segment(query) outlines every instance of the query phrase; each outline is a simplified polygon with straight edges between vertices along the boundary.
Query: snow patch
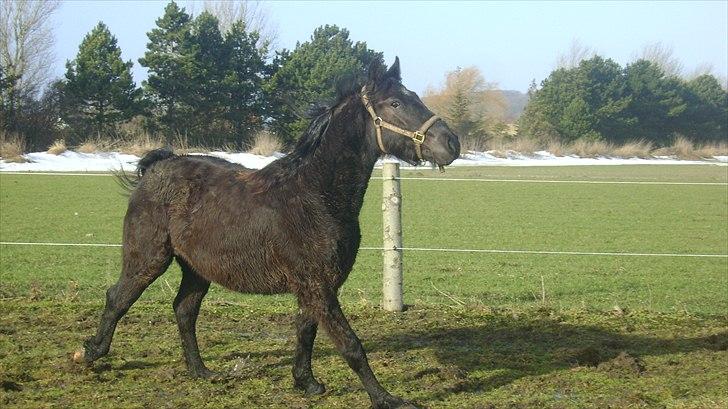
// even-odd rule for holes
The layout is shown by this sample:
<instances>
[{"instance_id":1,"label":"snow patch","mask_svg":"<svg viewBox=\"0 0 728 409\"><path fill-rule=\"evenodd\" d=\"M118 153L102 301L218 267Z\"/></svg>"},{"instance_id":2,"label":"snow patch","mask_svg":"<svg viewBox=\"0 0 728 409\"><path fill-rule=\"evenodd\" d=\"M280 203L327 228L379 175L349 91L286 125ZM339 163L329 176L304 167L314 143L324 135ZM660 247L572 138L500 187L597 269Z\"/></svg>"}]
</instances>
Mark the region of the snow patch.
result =
<instances>
[{"instance_id":1,"label":"snow patch","mask_svg":"<svg viewBox=\"0 0 728 409\"><path fill-rule=\"evenodd\" d=\"M22 163L10 163L0 160L0 171L27 172L41 171L76 172L102 172L113 171L121 169L132 171L136 168L136 164L139 159L137 156L115 152L91 153L80 153L72 151L66 151L58 155L50 154L46 152L39 152L26 154L22 156L30 162Z\"/></svg>"},{"instance_id":2,"label":"snow patch","mask_svg":"<svg viewBox=\"0 0 728 409\"><path fill-rule=\"evenodd\" d=\"M618 158L608 157L582 158L574 155L568 156L556 156L546 151L539 151L530 156L511 151L507 152L505 158L495 156L488 152L476 152L470 151L453 162L450 166L571 166L598 165L690 165L694 164L728 166L728 156L714 156L712 160L681 160L674 157L656 157L648 159L636 158ZM10 163L0 160L0 172L105 172L119 170L133 171L139 158L134 155L112 152L90 153L90 154L67 151L58 155L41 152L31 153L23 155L29 162L23 163ZM232 153L215 151L208 154L245 166L251 169L259 169L286 155L277 152L270 156L263 156L246 153ZM413 170L414 166L401 162L403 168ZM392 157L388 157L377 162L377 166L381 166L383 160L392 161Z\"/></svg>"}]
</instances>

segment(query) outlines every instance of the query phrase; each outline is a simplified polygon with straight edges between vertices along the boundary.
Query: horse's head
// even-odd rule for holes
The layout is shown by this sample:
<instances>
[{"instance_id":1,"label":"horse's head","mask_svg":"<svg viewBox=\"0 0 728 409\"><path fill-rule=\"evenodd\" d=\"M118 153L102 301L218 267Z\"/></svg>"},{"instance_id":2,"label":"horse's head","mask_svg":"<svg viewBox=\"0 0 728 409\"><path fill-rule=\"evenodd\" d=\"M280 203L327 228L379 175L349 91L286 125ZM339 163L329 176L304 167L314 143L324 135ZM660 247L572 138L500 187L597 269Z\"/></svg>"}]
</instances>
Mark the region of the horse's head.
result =
<instances>
[{"instance_id":1,"label":"horse's head","mask_svg":"<svg viewBox=\"0 0 728 409\"><path fill-rule=\"evenodd\" d=\"M375 133L376 143L381 151L391 154L413 165L424 159L440 166L448 165L460 155L459 137L452 132L444 121L433 114L424 104L416 94L403 86L401 80L398 56L391 67L385 72L372 66L369 71L369 78L362 90L362 101L369 112Z\"/></svg>"}]
</instances>

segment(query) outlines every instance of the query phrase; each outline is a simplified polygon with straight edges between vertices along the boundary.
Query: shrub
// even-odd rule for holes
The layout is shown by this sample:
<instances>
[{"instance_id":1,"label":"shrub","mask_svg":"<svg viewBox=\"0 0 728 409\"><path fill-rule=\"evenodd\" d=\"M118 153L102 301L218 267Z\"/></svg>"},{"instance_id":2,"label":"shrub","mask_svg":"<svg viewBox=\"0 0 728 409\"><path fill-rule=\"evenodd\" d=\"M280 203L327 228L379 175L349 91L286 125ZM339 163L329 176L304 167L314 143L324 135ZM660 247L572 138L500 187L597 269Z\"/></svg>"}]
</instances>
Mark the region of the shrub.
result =
<instances>
[{"instance_id":1,"label":"shrub","mask_svg":"<svg viewBox=\"0 0 728 409\"><path fill-rule=\"evenodd\" d=\"M715 156L724 156L728 155L728 144L722 142L720 143L708 144L702 145L696 149L696 153L703 158L711 158Z\"/></svg>"},{"instance_id":2,"label":"shrub","mask_svg":"<svg viewBox=\"0 0 728 409\"><path fill-rule=\"evenodd\" d=\"M89 138L77 146L76 150L81 153L108 152L114 150L116 144L112 140L108 138L102 137L97 137L95 138Z\"/></svg>"},{"instance_id":3,"label":"shrub","mask_svg":"<svg viewBox=\"0 0 728 409\"><path fill-rule=\"evenodd\" d=\"M581 138L576 140L570 145L568 149L579 157L590 157L607 156L614 150L613 146L609 144L599 140Z\"/></svg>"},{"instance_id":4,"label":"shrub","mask_svg":"<svg viewBox=\"0 0 728 409\"><path fill-rule=\"evenodd\" d=\"M621 146L615 148L613 152L612 151L612 156L627 158L634 158L632 157L645 158L650 157L653 147L652 143L648 141L644 140L634 141L628 142Z\"/></svg>"},{"instance_id":5,"label":"shrub","mask_svg":"<svg viewBox=\"0 0 728 409\"><path fill-rule=\"evenodd\" d=\"M555 156L566 156L570 154L567 146L557 140L551 140L547 145L546 150Z\"/></svg>"},{"instance_id":6,"label":"shrub","mask_svg":"<svg viewBox=\"0 0 728 409\"><path fill-rule=\"evenodd\" d=\"M11 134L4 131L0 131L0 157L7 162L27 162L27 160L22 156L26 149L25 140L17 134Z\"/></svg>"},{"instance_id":7,"label":"shrub","mask_svg":"<svg viewBox=\"0 0 728 409\"><path fill-rule=\"evenodd\" d=\"M278 151L282 150L282 145L279 139L275 135L270 132L266 131L261 131L256 134L254 138L254 142L248 151L248 153L265 156L269 156Z\"/></svg>"},{"instance_id":8,"label":"shrub","mask_svg":"<svg viewBox=\"0 0 728 409\"><path fill-rule=\"evenodd\" d=\"M692 143L692 142L683 136L679 135L673 141L672 145L661 148L655 151L655 155L664 156L674 156L681 159L699 159L700 157L696 152Z\"/></svg>"},{"instance_id":9,"label":"shrub","mask_svg":"<svg viewBox=\"0 0 728 409\"><path fill-rule=\"evenodd\" d=\"M160 148L165 145L164 141L160 138L156 138L147 133L141 133L124 140L119 144L119 151L141 157L147 152L151 150Z\"/></svg>"},{"instance_id":10,"label":"shrub","mask_svg":"<svg viewBox=\"0 0 728 409\"><path fill-rule=\"evenodd\" d=\"M58 155L67 151L67 147L64 140L60 139L55 141L48 147L47 153L55 155Z\"/></svg>"}]
</instances>

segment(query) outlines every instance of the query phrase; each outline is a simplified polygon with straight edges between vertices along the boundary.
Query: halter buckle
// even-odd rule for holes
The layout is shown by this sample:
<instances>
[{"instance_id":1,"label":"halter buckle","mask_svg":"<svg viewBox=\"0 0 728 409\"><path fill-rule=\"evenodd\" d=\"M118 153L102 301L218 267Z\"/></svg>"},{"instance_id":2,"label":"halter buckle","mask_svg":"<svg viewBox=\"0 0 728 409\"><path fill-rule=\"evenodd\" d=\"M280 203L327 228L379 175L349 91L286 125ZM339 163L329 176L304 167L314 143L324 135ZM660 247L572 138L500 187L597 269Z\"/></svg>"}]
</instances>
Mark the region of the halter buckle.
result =
<instances>
[{"instance_id":1,"label":"halter buckle","mask_svg":"<svg viewBox=\"0 0 728 409\"><path fill-rule=\"evenodd\" d=\"M415 131L413 134L412 138L414 142L418 144L422 144L424 142L425 138L425 134L419 131Z\"/></svg>"},{"instance_id":2,"label":"halter buckle","mask_svg":"<svg viewBox=\"0 0 728 409\"><path fill-rule=\"evenodd\" d=\"M377 116L378 117L374 118L374 122L375 126L380 127L381 127L381 124L383 121L381 117Z\"/></svg>"}]
</instances>

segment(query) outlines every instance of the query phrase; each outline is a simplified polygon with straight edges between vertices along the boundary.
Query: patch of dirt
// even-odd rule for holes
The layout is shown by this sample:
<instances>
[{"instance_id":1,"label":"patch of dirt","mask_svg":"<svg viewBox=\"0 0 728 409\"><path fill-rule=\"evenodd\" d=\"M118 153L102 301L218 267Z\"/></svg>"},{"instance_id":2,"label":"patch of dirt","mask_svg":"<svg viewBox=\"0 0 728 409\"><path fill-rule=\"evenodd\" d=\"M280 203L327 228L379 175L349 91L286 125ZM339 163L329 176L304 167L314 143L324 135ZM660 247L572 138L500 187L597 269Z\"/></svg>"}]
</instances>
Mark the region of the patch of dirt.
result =
<instances>
[{"instance_id":1,"label":"patch of dirt","mask_svg":"<svg viewBox=\"0 0 728 409\"><path fill-rule=\"evenodd\" d=\"M608 361L599 364L597 369L604 372L639 375L645 372L645 367L639 358L631 356L623 350L618 356Z\"/></svg>"},{"instance_id":2,"label":"patch of dirt","mask_svg":"<svg viewBox=\"0 0 728 409\"><path fill-rule=\"evenodd\" d=\"M0 388L5 391L13 391L18 392L23 390L23 386L21 384L8 380L3 380L0 384Z\"/></svg>"}]
</instances>

